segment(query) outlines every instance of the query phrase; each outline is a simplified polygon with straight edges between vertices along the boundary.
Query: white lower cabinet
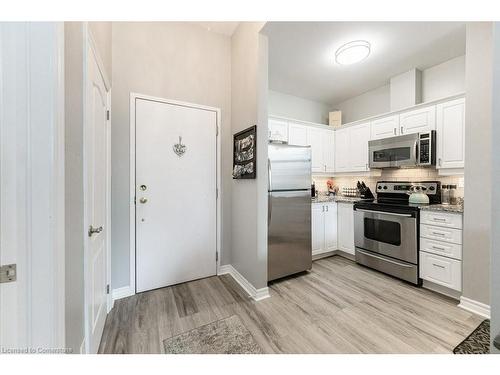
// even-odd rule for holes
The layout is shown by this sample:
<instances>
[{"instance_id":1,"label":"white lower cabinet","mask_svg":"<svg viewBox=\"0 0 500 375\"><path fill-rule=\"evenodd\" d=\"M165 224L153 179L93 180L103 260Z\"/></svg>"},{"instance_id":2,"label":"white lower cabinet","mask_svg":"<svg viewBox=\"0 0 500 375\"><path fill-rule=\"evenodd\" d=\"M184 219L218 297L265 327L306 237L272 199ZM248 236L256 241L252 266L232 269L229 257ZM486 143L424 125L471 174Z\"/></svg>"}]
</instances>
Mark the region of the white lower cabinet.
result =
<instances>
[{"instance_id":1,"label":"white lower cabinet","mask_svg":"<svg viewBox=\"0 0 500 375\"><path fill-rule=\"evenodd\" d=\"M355 254L354 241L354 217L353 204L351 203L339 202L337 209L338 213L337 217L338 221L337 225L338 239L338 249L345 252L353 255Z\"/></svg>"},{"instance_id":2,"label":"white lower cabinet","mask_svg":"<svg viewBox=\"0 0 500 375\"><path fill-rule=\"evenodd\" d=\"M462 280L461 261L437 255L420 251L420 270L421 278L460 292L462 288Z\"/></svg>"},{"instance_id":3,"label":"white lower cabinet","mask_svg":"<svg viewBox=\"0 0 500 375\"><path fill-rule=\"evenodd\" d=\"M312 206L312 255L316 255L327 252L337 250L337 203L333 202L327 203L314 203Z\"/></svg>"},{"instance_id":4,"label":"white lower cabinet","mask_svg":"<svg viewBox=\"0 0 500 375\"><path fill-rule=\"evenodd\" d=\"M426 211L421 211L420 238L420 277L424 280L434 283L459 292L462 290L462 217L461 213L454 213Z\"/></svg>"}]
</instances>

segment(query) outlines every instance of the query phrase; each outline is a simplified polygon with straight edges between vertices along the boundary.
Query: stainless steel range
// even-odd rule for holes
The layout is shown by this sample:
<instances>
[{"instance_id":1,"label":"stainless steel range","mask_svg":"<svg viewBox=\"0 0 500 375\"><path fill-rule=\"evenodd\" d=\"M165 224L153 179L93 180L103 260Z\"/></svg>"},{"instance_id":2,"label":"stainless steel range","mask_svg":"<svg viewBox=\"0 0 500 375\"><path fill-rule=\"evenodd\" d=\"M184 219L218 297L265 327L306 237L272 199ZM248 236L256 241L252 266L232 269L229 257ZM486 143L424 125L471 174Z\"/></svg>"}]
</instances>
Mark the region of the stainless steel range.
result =
<instances>
[{"instance_id":1,"label":"stainless steel range","mask_svg":"<svg viewBox=\"0 0 500 375\"><path fill-rule=\"evenodd\" d=\"M355 254L356 262L415 284L420 285L418 261L419 241L419 205L409 204L409 198L410 188L414 185L420 185L422 190L428 195L431 204L441 203L440 181L409 182L401 181L378 181L376 189L378 199L370 202L361 201L354 204L354 220Z\"/></svg>"}]
</instances>

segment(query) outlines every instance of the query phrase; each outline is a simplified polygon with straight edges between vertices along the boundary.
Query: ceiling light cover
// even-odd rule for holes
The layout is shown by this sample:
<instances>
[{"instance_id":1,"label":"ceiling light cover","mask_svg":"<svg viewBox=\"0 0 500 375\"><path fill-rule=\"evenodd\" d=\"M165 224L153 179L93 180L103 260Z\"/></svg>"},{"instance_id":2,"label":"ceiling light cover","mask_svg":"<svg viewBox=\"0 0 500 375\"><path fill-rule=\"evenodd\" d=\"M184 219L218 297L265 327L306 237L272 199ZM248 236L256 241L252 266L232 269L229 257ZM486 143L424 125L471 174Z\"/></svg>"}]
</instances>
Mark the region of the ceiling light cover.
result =
<instances>
[{"instance_id":1,"label":"ceiling light cover","mask_svg":"<svg viewBox=\"0 0 500 375\"><path fill-rule=\"evenodd\" d=\"M335 60L338 64L343 65L348 65L357 63L363 60L368 57L370 53L370 49L371 45L368 41L361 40L357 40L345 44L338 48L335 54Z\"/></svg>"}]
</instances>

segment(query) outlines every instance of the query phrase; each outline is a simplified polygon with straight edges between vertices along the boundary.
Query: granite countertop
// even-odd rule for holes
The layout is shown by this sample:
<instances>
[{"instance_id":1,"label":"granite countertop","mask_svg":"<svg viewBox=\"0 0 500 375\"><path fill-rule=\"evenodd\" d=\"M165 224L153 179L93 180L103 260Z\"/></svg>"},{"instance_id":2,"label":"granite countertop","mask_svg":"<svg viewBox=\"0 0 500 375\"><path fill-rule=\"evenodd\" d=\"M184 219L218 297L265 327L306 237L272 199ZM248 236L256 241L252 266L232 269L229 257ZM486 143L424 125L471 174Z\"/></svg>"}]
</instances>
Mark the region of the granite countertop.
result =
<instances>
[{"instance_id":1,"label":"granite countertop","mask_svg":"<svg viewBox=\"0 0 500 375\"><path fill-rule=\"evenodd\" d=\"M358 197L347 197L339 195L319 195L318 197L314 198L312 198L312 203L319 203L338 202L342 202L353 203L362 200L362 198Z\"/></svg>"},{"instance_id":2,"label":"granite countertop","mask_svg":"<svg viewBox=\"0 0 500 375\"><path fill-rule=\"evenodd\" d=\"M464 209L464 208L463 204L455 205L454 205L432 204L431 205L421 206L420 205L420 210L439 211L450 212L459 213L463 213Z\"/></svg>"}]
</instances>

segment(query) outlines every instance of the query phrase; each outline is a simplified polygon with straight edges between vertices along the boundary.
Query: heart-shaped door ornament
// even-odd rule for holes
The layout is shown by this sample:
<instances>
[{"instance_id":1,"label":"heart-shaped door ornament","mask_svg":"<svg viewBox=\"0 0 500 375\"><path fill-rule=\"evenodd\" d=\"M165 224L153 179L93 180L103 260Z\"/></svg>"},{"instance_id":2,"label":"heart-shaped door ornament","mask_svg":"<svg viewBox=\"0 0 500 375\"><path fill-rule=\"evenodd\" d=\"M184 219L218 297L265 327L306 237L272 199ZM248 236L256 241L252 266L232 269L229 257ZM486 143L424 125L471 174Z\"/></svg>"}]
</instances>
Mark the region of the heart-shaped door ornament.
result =
<instances>
[{"instance_id":1,"label":"heart-shaped door ornament","mask_svg":"<svg viewBox=\"0 0 500 375\"><path fill-rule=\"evenodd\" d=\"M173 145L173 150L180 158L186 151L186 145L182 144L182 138L183 137L179 136L179 142Z\"/></svg>"}]
</instances>

